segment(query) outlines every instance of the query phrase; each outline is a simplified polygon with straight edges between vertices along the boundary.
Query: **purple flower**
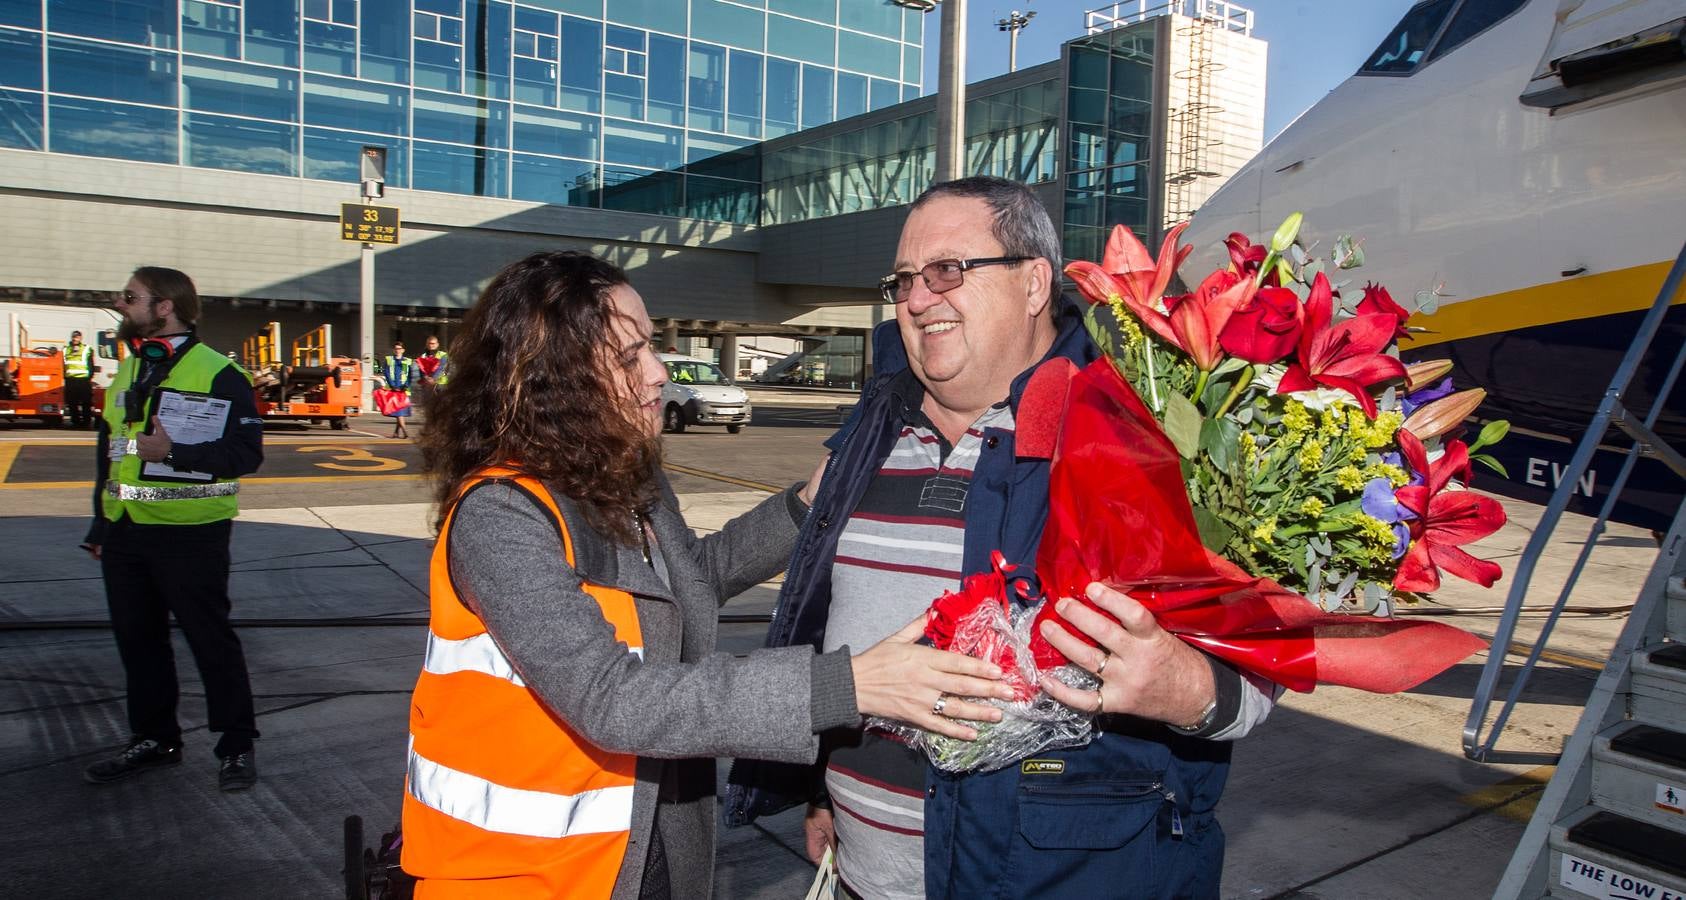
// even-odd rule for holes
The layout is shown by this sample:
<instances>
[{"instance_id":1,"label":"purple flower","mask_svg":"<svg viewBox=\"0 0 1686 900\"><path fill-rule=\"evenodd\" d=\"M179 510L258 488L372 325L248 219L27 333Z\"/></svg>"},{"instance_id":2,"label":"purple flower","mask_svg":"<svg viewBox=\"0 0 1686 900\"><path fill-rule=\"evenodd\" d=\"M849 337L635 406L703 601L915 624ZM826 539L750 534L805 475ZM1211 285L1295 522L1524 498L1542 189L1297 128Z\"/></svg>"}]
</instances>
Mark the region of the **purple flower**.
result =
<instances>
[{"instance_id":1,"label":"purple flower","mask_svg":"<svg viewBox=\"0 0 1686 900\"><path fill-rule=\"evenodd\" d=\"M1446 377L1437 384L1424 387L1408 394L1402 400L1402 412L1407 418L1419 407L1433 401L1449 395L1454 391L1451 377Z\"/></svg>"},{"instance_id":2,"label":"purple flower","mask_svg":"<svg viewBox=\"0 0 1686 900\"><path fill-rule=\"evenodd\" d=\"M1409 529L1403 522L1415 516L1398 503L1391 482L1385 478L1376 478L1367 483L1362 496L1361 505L1363 513L1389 525L1397 540L1392 555L1395 560L1403 557L1409 545Z\"/></svg>"}]
</instances>

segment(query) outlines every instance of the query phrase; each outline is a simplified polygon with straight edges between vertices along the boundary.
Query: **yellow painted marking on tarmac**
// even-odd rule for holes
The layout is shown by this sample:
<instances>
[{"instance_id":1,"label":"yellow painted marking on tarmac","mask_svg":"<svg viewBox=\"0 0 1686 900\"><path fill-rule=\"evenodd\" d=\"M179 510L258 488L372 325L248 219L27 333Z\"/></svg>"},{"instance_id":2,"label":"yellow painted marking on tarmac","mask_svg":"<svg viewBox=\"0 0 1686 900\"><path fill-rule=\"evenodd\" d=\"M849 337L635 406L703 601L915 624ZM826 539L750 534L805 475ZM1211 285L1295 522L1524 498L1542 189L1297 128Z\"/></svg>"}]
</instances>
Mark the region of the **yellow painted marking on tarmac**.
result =
<instances>
[{"instance_id":1,"label":"yellow painted marking on tarmac","mask_svg":"<svg viewBox=\"0 0 1686 900\"><path fill-rule=\"evenodd\" d=\"M15 444L0 444L0 482L4 482L19 452L19 447Z\"/></svg>"},{"instance_id":2,"label":"yellow painted marking on tarmac","mask_svg":"<svg viewBox=\"0 0 1686 900\"><path fill-rule=\"evenodd\" d=\"M742 479L677 464L663 462L663 468L673 472L709 479L772 493L778 493L785 488L749 480Z\"/></svg>"},{"instance_id":3,"label":"yellow painted marking on tarmac","mask_svg":"<svg viewBox=\"0 0 1686 900\"><path fill-rule=\"evenodd\" d=\"M1615 271L1560 281L1482 297L1444 303L1435 314L1411 320L1411 325L1433 329L1433 333L1417 334L1402 340L1400 349L1408 351L1466 338L1645 309L1655 300L1670 264L1659 262ZM1671 300L1672 305L1686 304L1686 293Z\"/></svg>"},{"instance_id":4,"label":"yellow painted marking on tarmac","mask_svg":"<svg viewBox=\"0 0 1686 900\"><path fill-rule=\"evenodd\" d=\"M336 445L311 445L296 448L298 452L304 453L325 452L333 454L337 462L313 463L316 467L331 470L354 472L371 472L388 471L405 468L406 464L402 461L374 455L367 449L355 446Z\"/></svg>"},{"instance_id":5,"label":"yellow painted marking on tarmac","mask_svg":"<svg viewBox=\"0 0 1686 900\"><path fill-rule=\"evenodd\" d=\"M1555 772L1555 766L1547 765L1517 775L1495 784L1464 795L1458 799L1462 804L1490 811L1504 817L1526 824L1531 818L1547 783Z\"/></svg>"},{"instance_id":6,"label":"yellow painted marking on tarmac","mask_svg":"<svg viewBox=\"0 0 1686 900\"><path fill-rule=\"evenodd\" d=\"M1600 673L1607 665L1607 660L1560 651L1545 649L1539 657L1543 661ZM1526 657L1531 651L1531 646L1514 640L1510 646L1509 654Z\"/></svg>"}]
</instances>

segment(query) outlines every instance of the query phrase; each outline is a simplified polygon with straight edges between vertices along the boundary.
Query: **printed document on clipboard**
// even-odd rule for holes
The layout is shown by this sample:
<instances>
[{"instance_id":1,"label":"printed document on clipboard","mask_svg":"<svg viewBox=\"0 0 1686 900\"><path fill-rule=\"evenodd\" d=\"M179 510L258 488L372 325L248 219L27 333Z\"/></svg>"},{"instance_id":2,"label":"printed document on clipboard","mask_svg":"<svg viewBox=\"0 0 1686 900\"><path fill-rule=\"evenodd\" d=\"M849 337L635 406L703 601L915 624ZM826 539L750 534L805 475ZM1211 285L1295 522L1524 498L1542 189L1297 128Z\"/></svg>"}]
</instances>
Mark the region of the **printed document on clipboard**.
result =
<instances>
[{"instance_id":1,"label":"printed document on clipboard","mask_svg":"<svg viewBox=\"0 0 1686 900\"><path fill-rule=\"evenodd\" d=\"M200 393L186 392L165 388L158 391L154 415L175 444L188 445L212 441L222 437L231 407L231 401ZM211 473L177 469L160 463L143 463L142 477L150 480L202 482L215 480Z\"/></svg>"}]
</instances>

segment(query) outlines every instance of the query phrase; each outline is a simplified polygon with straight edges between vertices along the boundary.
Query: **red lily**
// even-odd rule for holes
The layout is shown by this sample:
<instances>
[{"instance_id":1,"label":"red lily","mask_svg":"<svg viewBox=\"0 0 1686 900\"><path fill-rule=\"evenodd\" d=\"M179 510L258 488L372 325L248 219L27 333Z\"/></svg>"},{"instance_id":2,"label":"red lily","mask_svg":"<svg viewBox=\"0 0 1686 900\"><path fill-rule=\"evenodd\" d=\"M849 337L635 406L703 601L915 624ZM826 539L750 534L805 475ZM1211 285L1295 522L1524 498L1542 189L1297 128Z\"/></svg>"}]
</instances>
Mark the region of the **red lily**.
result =
<instances>
[{"instance_id":1,"label":"red lily","mask_svg":"<svg viewBox=\"0 0 1686 900\"><path fill-rule=\"evenodd\" d=\"M1233 232L1223 242L1229 253L1233 270L1244 276L1254 276L1268 254L1268 247L1261 244L1253 244L1245 234L1238 232Z\"/></svg>"},{"instance_id":2,"label":"red lily","mask_svg":"<svg viewBox=\"0 0 1686 900\"><path fill-rule=\"evenodd\" d=\"M1422 441L1403 429L1396 434L1403 457L1414 471L1422 475L1425 482L1401 488L1394 493L1398 503L1416 517L1405 520L1410 532L1411 544L1398 568L1393 587L1402 590L1426 593L1440 588L1440 569L1488 588L1503 574L1498 564L1472 556L1458 547L1493 534L1507 521L1503 507L1493 499L1470 492L1444 490L1455 475L1461 475L1467 483L1471 469L1466 445L1460 441L1449 442L1441 459L1430 465Z\"/></svg>"},{"instance_id":3,"label":"red lily","mask_svg":"<svg viewBox=\"0 0 1686 900\"><path fill-rule=\"evenodd\" d=\"M1176 269L1193 250L1192 246L1177 248L1177 240L1189 223L1184 222L1174 227L1167 233L1157 262L1129 229L1122 225L1115 226L1099 264L1082 260L1069 263L1063 271L1076 282L1079 292L1092 303L1108 303L1113 295L1120 296L1132 309L1145 308L1156 311ZM1161 335L1170 341L1172 335L1162 331Z\"/></svg>"},{"instance_id":4,"label":"red lily","mask_svg":"<svg viewBox=\"0 0 1686 900\"><path fill-rule=\"evenodd\" d=\"M1393 378L1404 378L1405 368L1401 361L1380 352L1392 341L1397 321L1392 315L1376 314L1355 316L1337 324L1333 323L1333 290L1322 272L1315 276L1306 305L1306 320L1300 336L1297 359L1291 363L1278 388L1279 393L1313 390L1321 386L1347 391L1356 399L1370 418L1376 418L1377 408L1367 389L1373 384Z\"/></svg>"},{"instance_id":5,"label":"red lily","mask_svg":"<svg viewBox=\"0 0 1686 900\"><path fill-rule=\"evenodd\" d=\"M1257 289L1252 279L1227 270L1217 270L1207 277L1193 293L1166 300L1170 311L1167 317L1153 309L1135 310L1140 318L1157 332L1164 333L1154 319L1162 319L1171 333L1170 341L1187 353L1202 372L1209 372L1224 358L1219 340L1236 311L1251 301Z\"/></svg>"}]
</instances>

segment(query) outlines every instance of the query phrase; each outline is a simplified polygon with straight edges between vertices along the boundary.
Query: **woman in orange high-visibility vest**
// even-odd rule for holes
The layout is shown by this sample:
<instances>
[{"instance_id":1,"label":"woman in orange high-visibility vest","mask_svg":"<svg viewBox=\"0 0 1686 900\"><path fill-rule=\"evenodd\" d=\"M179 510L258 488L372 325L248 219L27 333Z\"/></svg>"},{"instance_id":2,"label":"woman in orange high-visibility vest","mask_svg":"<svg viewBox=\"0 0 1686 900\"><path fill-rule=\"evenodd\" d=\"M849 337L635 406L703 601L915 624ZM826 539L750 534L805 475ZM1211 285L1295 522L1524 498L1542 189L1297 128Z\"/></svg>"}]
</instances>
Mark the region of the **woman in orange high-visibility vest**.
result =
<instances>
[{"instance_id":1,"label":"woman in orange high-visibility vest","mask_svg":"<svg viewBox=\"0 0 1686 900\"><path fill-rule=\"evenodd\" d=\"M823 730L881 714L968 739L975 732L955 720L995 721L997 710L943 696L1010 696L989 663L916 645L923 618L860 655L801 647L759 651L744 659L714 652L719 603L783 570L798 537L814 480L776 495L701 539L687 527L659 464L663 366L649 346L653 323L620 268L585 254L557 252L532 255L500 271L468 314L456 342L451 389L440 394L421 444L437 484L439 533L431 569L431 617L425 661L413 696L403 822L403 866L419 879L418 898L708 898L712 885L715 755L812 762Z\"/></svg>"}]
</instances>

